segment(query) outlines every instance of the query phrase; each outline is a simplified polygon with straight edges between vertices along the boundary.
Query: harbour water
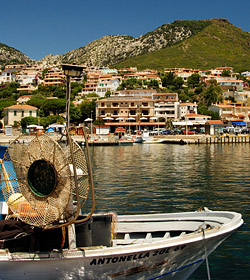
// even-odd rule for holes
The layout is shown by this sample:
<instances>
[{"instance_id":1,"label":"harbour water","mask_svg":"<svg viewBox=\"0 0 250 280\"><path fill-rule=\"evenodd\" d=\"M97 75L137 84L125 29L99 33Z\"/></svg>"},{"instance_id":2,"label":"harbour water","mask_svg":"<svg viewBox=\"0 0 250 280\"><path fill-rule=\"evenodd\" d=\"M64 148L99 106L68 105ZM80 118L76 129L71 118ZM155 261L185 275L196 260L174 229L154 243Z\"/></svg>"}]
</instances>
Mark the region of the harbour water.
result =
<instances>
[{"instance_id":1,"label":"harbour water","mask_svg":"<svg viewBox=\"0 0 250 280\"><path fill-rule=\"evenodd\" d=\"M250 213L249 209L250 195L250 145L245 143L240 144L206 145L186 145L148 144L135 144L131 146L105 146L91 147L91 154L93 165L96 202L96 211L108 211L120 214L151 213L193 211L206 207L212 210L223 210L234 211L242 213L245 224L228 238L209 258L210 273L213 280L239 280L250 279ZM192 275L191 280L208 279L205 263Z\"/></svg>"}]
</instances>

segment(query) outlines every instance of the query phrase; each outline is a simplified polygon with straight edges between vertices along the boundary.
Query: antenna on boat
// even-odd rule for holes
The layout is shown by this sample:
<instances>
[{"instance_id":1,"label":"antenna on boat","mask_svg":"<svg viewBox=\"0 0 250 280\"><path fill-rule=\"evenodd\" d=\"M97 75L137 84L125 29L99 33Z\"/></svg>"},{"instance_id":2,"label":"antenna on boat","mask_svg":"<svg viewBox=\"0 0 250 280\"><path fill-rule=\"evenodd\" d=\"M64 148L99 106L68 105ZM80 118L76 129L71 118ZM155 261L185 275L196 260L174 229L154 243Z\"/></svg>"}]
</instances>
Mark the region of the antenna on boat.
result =
<instances>
[{"instance_id":1,"label":"antenna on boat","mask_svg":"<svg viewBox=\"0 0 250 280\"><path fill-rule=\"evenodd\" d=\"M27 136L22 135L12 142L5 152L1 165L1 177L2 191L5 199L9 207L13 214L7 217L16 217L25 223L46 229L66 226L75 223L81 222L88 219L93 213L95 205L94 197L93 182L88 146L87 135L84 128L85 147L85 151L70 137L69 126L70 85L67 92L66 119L67 120L66 129L67 145L58 142L55 136L51 136L47 134ZM80 211L88 197L89 189L91 189L92 195L92 208L88 216L81 220L77 220Z\"/></svg>"}]
</instances>

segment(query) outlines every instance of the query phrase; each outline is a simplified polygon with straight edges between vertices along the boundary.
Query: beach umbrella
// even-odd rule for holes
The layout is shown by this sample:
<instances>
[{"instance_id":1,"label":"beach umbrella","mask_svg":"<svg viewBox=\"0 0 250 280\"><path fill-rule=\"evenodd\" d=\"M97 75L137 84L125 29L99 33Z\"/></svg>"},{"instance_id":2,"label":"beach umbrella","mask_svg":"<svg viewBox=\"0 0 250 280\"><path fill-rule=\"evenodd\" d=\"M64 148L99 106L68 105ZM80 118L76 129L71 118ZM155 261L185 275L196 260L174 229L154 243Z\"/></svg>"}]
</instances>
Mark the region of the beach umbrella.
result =
<instances>
[{"instance_id":1,"label":"beach umbrella","mask_svg":"<svg viewBox=\"0 0 250 280\"><path fill-rule=\"evenodd\" d=\"M130 117L126 120L135 120L135 118L131 117Z\"/></svg>"},{"instance_id":2,"label":"beach umbrella","mask_svg":"<svg viewBox=\"0 0 250 280\"><path fill-rule=\"evenodd\" d=\"M119 117L115 119L117 120L120 121L118 120L123 120L123 118L122 117Z\"/></svg>"},{"instance_id":3,"label":"beach umbrella","mask_svg":"<svg viewBox=\"0 0 250 280\"><path fill-rule=\"evenodd\" d=\"M140 120L149 120L145 117L141 117Z\"/></svg>"},{"instance_id":4,"label":"beach umbrella","mask_svg":"<svg viewBox=\"0 0 250 280\"><path fill-rule=\"evenodd\" d=\"M88 122L89 121L93 121L93 119L89 118L85 119L84 121Z\"/></svg>"},{"instance_id":5,"label":"beach umbrella","mask_svg":"<svg viewBox=\"0 0 250 280\"><path fill-rule=\"evenodd\" d=\"M103 120L113 120L113 118L111 117L107 117L103 118Z\"/></svg>"}]
</instances>

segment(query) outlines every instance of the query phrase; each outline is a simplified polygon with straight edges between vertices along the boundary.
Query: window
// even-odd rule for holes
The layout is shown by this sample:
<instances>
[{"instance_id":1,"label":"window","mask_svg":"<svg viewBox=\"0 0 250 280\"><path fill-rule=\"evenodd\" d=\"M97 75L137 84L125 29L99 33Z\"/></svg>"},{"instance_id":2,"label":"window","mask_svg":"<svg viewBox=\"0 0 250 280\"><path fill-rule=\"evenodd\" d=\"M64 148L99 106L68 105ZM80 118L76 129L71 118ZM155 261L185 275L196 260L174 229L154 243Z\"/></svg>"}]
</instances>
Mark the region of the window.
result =
<instances>
[{"instance_id":1,"label":"window","mask_svg":"<svg viewBox=\"0 0 250 280\"><path fill-rule=\"evenodd\" d=\"M17 111L14 111L14 116L17 116Z\"/></svg>"},{"instance_id":2,"label":"window","mask_svg":"<svg viewBox=\"0 0 250 280\"><path fill-rule=\"evenodd\" d=\"M21 116L24 117L24 112L23 110Z\"/></svg>"},{"instance_id":3,"label":"window","mask_svg":"<svg viewBox=\"0 0 250 280\"><path fill-rule=\"evenodd\" d=\"M29 116L32 116L32 111L29 111Z\"/></svg>"}]
</instances>

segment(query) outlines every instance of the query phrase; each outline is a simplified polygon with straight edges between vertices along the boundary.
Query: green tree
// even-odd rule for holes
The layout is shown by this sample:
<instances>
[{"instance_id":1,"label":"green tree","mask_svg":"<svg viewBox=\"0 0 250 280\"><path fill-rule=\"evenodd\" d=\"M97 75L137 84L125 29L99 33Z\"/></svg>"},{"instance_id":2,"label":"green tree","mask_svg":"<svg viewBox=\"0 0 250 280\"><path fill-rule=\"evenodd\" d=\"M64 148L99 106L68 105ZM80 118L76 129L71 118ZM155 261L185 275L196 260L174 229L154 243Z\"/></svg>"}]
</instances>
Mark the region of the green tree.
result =
<instances>
[{"instance_id":1,"label":"green tree","mask_svg":"<svg viewBox=\"0 0 250 280\"><path fill-rule=\"evenodd\" d=\"M208 115L212 117L212 120L219 120L220 118L218 113L216 112L214 112L210 110L209 111L207 107L203 105L204 106L198 107L198 113L204 115Z\"/></svg>"},{"instance_id":2,"label":"green tree","mask_svg":"<svg viewBox=\"0 0 250 280\"><path fill-rule=\"evenodd\" d=\"M90 118L91 116L91 111L92 113L92 118L95 119L95 101L84 100L81 104L80 107L81 117L81 121L83 121L87 118Z\"/></svg>"},{"instance_id":3,"label":"green tree","mask_svg":"<svg viewBox=\"0 0 250 280\"><path fill-rule=\"evenodd\" d=\"M32 125L33 124L38 125L38 118L34 117L25 117L23 118L22 118L20 123L22 128L26 128L28 125Z\"/></svg>"},{"instance_id":4,"label":"green tree","mask_svg":"<svg viewBox=\"0 0 250 280\"><path fill-rule=\"evenodd\" d=\"M221 74L221 76L226 77L230 77L231 75L231 74L230 70L224 69Z\"/></svg>"},{"instance_id":5,"label":"green tree","mask_svg":"<svg viewBox=\"0 0 250 280\"><path fill-rule=\"evenodd\" d=\"M4 113L4 108L14 105L16 102L14 100L8 99L0 99L0 119L2 119L3 118L5 114Z\"/></svg>"},{"instance_id":6,"label":"green tree","mask_svg":"<svg viewBox=\"0 0 250 280\"><path fill-rule=\"evenodd\" d=\"M72 82L71 85L71 99L72 101L75 97L76 96L77 96L79 92L81 92L83 88L83 84L75 82Z\"/></svg>"},{"instance_id":7,"label":"green tree","mask_svg":"<svg viewBox=\"0 0 250 280\"><path fill-rule=\"evenodd\" d=\"M65 123L65 119L62 116L58 115L48 115L50 116L40 118L40 124L44 126L44 127L48 127L50 124L57 123L61 124Z\"/></svg>"},{"instance_id":8,"label":"green tree","mask_svg":"<svg viewBox=\"0 0 250 280\"><path fill-rule=\"evenodd\" d=\"M107 91L105 94L105 98L109 98L111 95L111 91Z\"/></svg>"},{"instance_id":9,"label":"green tree","mask_svg":"<svg viewBox=\"0 0 250 280\"><path fill-rule=\"evenodd\" d=\"M174 72L170 72L166 73L164 77L162 79L162 86L165 87L173 86L174 84L175 75Z\"/></svg>"},{"instance_id":10,"label":"green tree","mask_svg":"<svg viewBox=\"0 0 250 280\"><path fill-rule=\"evenodd\" d=\"M177 77L174 79L174 83L175 89L181 89L183 87L184 81L181 77Z\"/></svg>"},{"instance_id":11,"label":"green tree","mask_svg":"<svg viewBox=\"0 0 250 280\"><path fill-rule=\"evenodd\" d=\"M200 84L200 75L196 73L192 74L192 75L188 77L187 81L188 87L190 87L194 88L199 86Z\"/></svg>"},{"instance_id":12,"label":"green tree","mask_svg":"<svg viewBox=\"0 0 250 280\"><path fill-rule=\"evenodd\" d=\"M17 88L21 85L20 84L16 82L12 82L7 85L4 85L0 87L0 99L3 98L10 98L14 100L16 100L19 96L20 95L18 91L17 92Z\"/></svg>"},{"instance_id":13,"label":"green tree","mask_svg":"<svg viewBox=\"0 0 250 280\"><path fill-rule=\"evenodd\" d=\"M45 97L40 94L35 94L37 95L33 95L27 103L29 105L39 108L39 109L42 108L43 105L45 101Z\"/></svg>"},{"instance_id":14,"label":"green tree","mask_svg":"<svg viewBox=\"0 0 250 280\"><path fill-rule=\"evenodd\" d=\"M70 123L79 124L79 122L80 122L82 118L81 111L79 107L75 107L73 104L73 102L70 107Z\"/></svg>"},{"instance_id":15,"label":"green tree","mask_svg":"<svg viewBox=\"0 0 250 280\"><path fill-rule=\"evenodd\" d=\"M42 106L42 108L46 117L47 116L50 114L51 111L54 115L60 115L58 114L62 113L66 111L66 100L64 99L49 99L45 100Z\"/></svg>"},{"instance_id":16,"label":"green tree","mask_svg":"<svg viewBox=\"0 0 250 280\"><path fill-rule=\"evenodd\" d=\"M206 90L204 94L205 102L207 107L218 102L221 102L223 98L222 97L222 91L220 87L216 85L217 86L211 85L206 89Z\"/></svg>"}]
</instances>

